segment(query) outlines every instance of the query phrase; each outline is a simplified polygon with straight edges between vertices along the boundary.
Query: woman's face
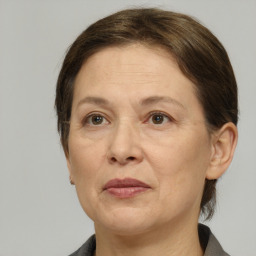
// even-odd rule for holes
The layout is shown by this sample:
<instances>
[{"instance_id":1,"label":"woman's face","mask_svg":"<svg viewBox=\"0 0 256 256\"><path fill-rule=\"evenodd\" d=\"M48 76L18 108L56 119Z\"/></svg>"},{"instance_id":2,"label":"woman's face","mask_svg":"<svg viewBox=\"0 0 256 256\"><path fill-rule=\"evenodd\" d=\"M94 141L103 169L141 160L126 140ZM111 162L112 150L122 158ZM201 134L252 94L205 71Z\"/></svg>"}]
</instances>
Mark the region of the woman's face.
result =
<instances>
[{"instance_id":1,"label":"woman's face","mask_svg":"<svg viewBox=\"0 0 256 256\"><path fill-rule=\"evenodd\" d=\"M197 222L206 174L209 168L212 148L211 143L211 137L207 130L202 108L195 94L193 83L182 74L173 58L166 51L156 48L148 48L136 44L123 47L112 47L104 49L90 57L82 67L76 78L72 109L69 138L68 142L69 152L67 159L71 177L76 186L78 196L83 209L94 222L96 228L111 231L118 234L138 234L163 226L167 227L179 223Z\"/></svg>"}]
</instances>

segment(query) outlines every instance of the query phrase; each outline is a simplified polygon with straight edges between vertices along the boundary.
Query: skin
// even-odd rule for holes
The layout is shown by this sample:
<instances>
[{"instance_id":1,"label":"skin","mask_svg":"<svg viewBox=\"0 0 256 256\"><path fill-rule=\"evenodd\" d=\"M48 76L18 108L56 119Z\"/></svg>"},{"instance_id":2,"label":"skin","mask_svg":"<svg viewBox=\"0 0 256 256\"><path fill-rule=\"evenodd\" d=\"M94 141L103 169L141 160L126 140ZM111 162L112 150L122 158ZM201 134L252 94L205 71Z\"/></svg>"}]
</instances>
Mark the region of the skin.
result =
<instances>
[{"instance_id":1,"label":"skin","mask_svg":"<svg viewBox=\"0 0 256 256\"><path fill-rule=\"evenodd\" d=\"M91 56L84 64L76 77L68 142L69 150L66 155L71 178L75 185L80 202L87 215L94 221L97 243L96 255L203 255L197 232L197 225L205 179L214 179L220 177L227 168L232 158L237 138L237 132L235 126L229 123L213 134L208 132L202 107L195 94L195 85L183 75L172 57L161 48L150 48L137 44L127 46L106 48ZM149 185L150 189L133 197L125 199L115 197L102 189L109 180L116 178L122 179L127 177L137 179ZM155 123L158 117L160 123Z\"/></svg>"}]
</instances>

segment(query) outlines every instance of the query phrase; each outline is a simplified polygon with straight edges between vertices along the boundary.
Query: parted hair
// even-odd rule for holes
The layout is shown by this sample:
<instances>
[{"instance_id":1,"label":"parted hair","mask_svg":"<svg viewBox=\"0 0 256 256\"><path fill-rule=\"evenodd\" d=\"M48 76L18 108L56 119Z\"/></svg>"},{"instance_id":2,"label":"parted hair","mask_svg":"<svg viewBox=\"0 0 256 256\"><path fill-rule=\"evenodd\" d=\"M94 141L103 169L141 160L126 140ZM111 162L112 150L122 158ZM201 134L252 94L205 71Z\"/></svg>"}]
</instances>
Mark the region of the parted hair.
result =
<instances>
[{"instance_id":1,"label":"parted hair","mask_svg":"<svg viewBox=\"0 0 256 256\"><path fill-rule=\"evenodd\" d=\"M80 34L68 50L58 77L56 91L55 107L57 114L57 126L60 136L61 141L65 154L68 155L68 147L69 125L71 114L74 86L75 79L81 67L86 60L95 53L106 47L125 45L136 43L151 47L161 47L173 56L183 74L194 83L196 95L204 110L205 122L210 133L218 129L228 122L232 122L237 126L238 115L237 84L227 52L217 38L205 27L192 17L179 13L153 8L136 8L134 9L126 9L113 14L97 21ZM201 213L206 219L210 219L214 212L216 201L216 184L217 180L206 180L203 194L201 202Z\"/></svg>"}]
</instances>

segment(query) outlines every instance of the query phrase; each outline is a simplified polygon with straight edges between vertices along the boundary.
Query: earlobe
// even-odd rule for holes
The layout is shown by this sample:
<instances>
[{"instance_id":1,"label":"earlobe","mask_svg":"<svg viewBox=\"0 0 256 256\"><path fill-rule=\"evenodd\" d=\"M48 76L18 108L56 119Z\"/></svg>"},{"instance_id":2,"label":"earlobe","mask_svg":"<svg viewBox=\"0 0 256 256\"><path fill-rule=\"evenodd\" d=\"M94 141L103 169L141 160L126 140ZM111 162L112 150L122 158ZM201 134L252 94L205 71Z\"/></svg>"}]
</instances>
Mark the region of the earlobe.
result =
<instances>
[{"instance_id":1,"label":"earlobe","mask_svg":"<svg viewBox=\"0 0 256 256\"><path fill-rule=\"evenodd\" d=\"M227 122L229 123L224 124L218 131L214 132L212 139L212 155L210 160L210 164L206 174L206 178L209 180L217 179L226 171L232 160L237 143L238 136L237 127L231 122Z\"/></svg>"}]
</instances>

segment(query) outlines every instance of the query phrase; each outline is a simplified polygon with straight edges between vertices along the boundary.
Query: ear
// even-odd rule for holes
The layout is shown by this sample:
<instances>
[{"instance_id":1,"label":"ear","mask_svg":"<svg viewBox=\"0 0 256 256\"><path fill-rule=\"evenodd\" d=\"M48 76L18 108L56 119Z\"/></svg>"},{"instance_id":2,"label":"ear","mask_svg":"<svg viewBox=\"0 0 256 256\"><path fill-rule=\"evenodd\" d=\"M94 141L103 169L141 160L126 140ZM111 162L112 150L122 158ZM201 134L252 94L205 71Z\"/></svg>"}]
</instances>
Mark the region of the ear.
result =
<instances>
[{"instance_id":1,"label":"ear","mask_svg":"<svg viewBox=\"0 0 256 256\"><path fill-rule=\"evenodd\" d=\"M69 173L70 177L69 175L70 182L73 186L75 184L74 181L74 180L72 172L71 163L69 156L69 154L67 153L65 153L66 160L68 169L69 171Z\"/></svg>"},{"instance_id":2,"label":"ear","mask_svg":"<svg viewBox=\"0 0 256 256\"><path fill-rule=\"evenodd\" d=\"M213 133L212 138L212 153L210 161L210 165L206 173L206 178L209 180L217 179L226 171L230 164L233 158L234 153L237 143L238 138L238 134L237 127L231 122L227 122L229 123L224 124L219 130Z\"/></svg>"}]
</instances>

